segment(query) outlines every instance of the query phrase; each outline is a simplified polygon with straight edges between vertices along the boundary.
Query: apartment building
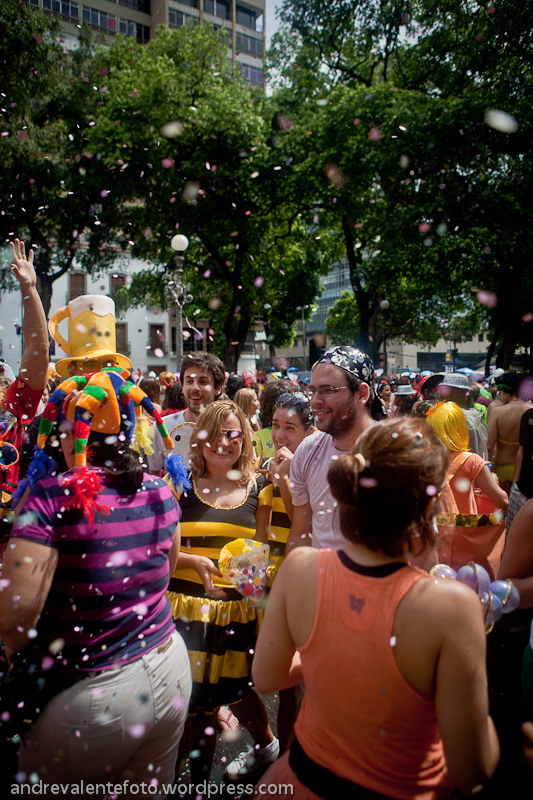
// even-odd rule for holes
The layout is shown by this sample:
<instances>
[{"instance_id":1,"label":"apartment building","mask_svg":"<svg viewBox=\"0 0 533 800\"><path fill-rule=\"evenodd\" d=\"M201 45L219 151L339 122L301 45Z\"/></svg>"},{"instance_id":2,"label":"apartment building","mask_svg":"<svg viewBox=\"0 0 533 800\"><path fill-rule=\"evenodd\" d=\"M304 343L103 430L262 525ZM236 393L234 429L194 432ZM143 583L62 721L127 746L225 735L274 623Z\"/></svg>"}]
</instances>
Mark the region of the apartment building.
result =
<instances>
[{"instance_id":1,"label":"apartment building","mask_svg":"<svg viewBox=\"0 0 533 800\"><path fill-rule=\"evenodd\" d=\"M223 28L227 29L229 42L228 59L240 69L246 79L255 85L264 86L263 62L265 49L265 0L160 0L22 0L28 5L60 17L64 43L68 49L75 49L80 25L84 22L97 32L112 36L119 34L132 36L140 43L145 43L155 36L160 25L176 28L191 25L213 24L216 29Z\"/></svg>"}]
</instances>

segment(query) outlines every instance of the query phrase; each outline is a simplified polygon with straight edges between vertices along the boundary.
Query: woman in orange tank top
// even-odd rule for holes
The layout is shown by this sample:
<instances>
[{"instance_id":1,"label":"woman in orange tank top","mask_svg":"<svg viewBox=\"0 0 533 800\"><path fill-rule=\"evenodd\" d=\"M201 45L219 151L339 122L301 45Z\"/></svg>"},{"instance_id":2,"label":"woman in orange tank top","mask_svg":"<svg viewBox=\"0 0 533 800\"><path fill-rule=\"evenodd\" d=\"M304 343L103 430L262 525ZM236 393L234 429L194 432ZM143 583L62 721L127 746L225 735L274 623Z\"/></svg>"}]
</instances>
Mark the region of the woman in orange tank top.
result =
<instances>
[{"instance_id":1,"label":"woman in orange tank top","mask_svg":"<svg viewBox=\"0 0 533 800\"><path fill-rule=\"evenodd\" d=\"M274 584L257 644L252 672L257 690L267 693L305 682L306 692L295 729L297 737L290 751L269 768L261 782L269 796L277 797L275 786L292 785L292 796L302 800L349 798L414 800L440 800L453 797L454 786L469 797L487 784L500 758L497 736L488 709L485 663L485 633L480 601L472 590L458 582L437 580L410 564L411 556L419 556L435 543L434 514L438 494L445 484L448 467L448 452L425 420L402 418L372 425L361 435L354 452L332 462L328 477L333 495L340 505L340 524L347 543L341 552L299 547L286 557ZM286 786L279 788L280 796L287 796Z\"/></svg>"}]
</instances>

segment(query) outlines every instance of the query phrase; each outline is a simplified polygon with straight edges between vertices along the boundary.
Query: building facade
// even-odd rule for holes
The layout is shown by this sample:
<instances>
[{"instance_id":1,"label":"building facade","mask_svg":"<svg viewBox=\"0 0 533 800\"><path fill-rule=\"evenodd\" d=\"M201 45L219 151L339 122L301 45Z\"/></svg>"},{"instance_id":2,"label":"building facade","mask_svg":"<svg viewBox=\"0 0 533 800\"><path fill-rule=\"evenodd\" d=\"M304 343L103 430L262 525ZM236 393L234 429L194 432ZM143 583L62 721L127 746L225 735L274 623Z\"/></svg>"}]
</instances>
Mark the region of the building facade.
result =
<instances>
[{"instance_id":1,"label":"building facade","mask_svg":"<svg viewBox=\"0 0 533 800\"><path fill-rule=\"evenodd\" d=\"M67 49L76 49L79 30L83 22L96 32L112 36L122 34L133 37L141 44L156 36L158 27L164 25L173 28L210 23L217 29L223 28L227 31L229 40L228 59L241 70L245 78L253 84L264 86L264 75L263 64L265 48L265 0L107 0L106 0L23 0L26 4L59 17L61 21L62 39Z\"/></svg>"}]
</instances>

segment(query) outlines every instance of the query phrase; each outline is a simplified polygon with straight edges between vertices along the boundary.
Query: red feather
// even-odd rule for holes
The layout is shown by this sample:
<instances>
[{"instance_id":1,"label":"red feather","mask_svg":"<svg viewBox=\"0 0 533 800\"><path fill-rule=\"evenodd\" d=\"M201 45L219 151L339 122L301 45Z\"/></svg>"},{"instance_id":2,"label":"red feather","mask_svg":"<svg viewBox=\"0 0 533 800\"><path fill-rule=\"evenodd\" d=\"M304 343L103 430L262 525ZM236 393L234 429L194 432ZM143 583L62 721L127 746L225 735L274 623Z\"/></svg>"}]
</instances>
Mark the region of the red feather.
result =
<instances>
[{"instance_id":1,"label":"red feather","mask_svg":"<svg viewBox=\"0 0 533 800\"><path fill-rule=\"evenodd\" d=\"M73 508L81 510L88 518L90 525L94 520L95 511L108 514L110 508L96 502L96 498L103 487L97 473L88 469L87 467L81 467L76 469L72 475L64 478L61 484L72 492L68 500L64 504L65 508Z\"/></svg>"}]
</instances>

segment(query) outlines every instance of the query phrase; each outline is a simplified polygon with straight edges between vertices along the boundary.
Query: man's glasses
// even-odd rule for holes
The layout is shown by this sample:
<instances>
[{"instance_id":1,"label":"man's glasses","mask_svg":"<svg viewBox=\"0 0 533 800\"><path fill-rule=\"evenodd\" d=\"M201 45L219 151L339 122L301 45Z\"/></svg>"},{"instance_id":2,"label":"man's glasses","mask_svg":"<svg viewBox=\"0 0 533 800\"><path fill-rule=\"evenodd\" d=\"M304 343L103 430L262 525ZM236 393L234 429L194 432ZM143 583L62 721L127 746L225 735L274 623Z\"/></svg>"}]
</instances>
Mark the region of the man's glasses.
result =
<instances>
[{"instance_id":1,"label":"man's glasses","mask_svg":"<svg viewBox=\"0 0 533 800\"><path fill-rule=\"evenodd\" d=\"M324 386L317 388L309 385L309 392L312 399L317 395L321 398L327 398L332 396L334 392L339 391L350 387L346 386L337 387L329 386Z\"/></svg>"}]
</instances>

